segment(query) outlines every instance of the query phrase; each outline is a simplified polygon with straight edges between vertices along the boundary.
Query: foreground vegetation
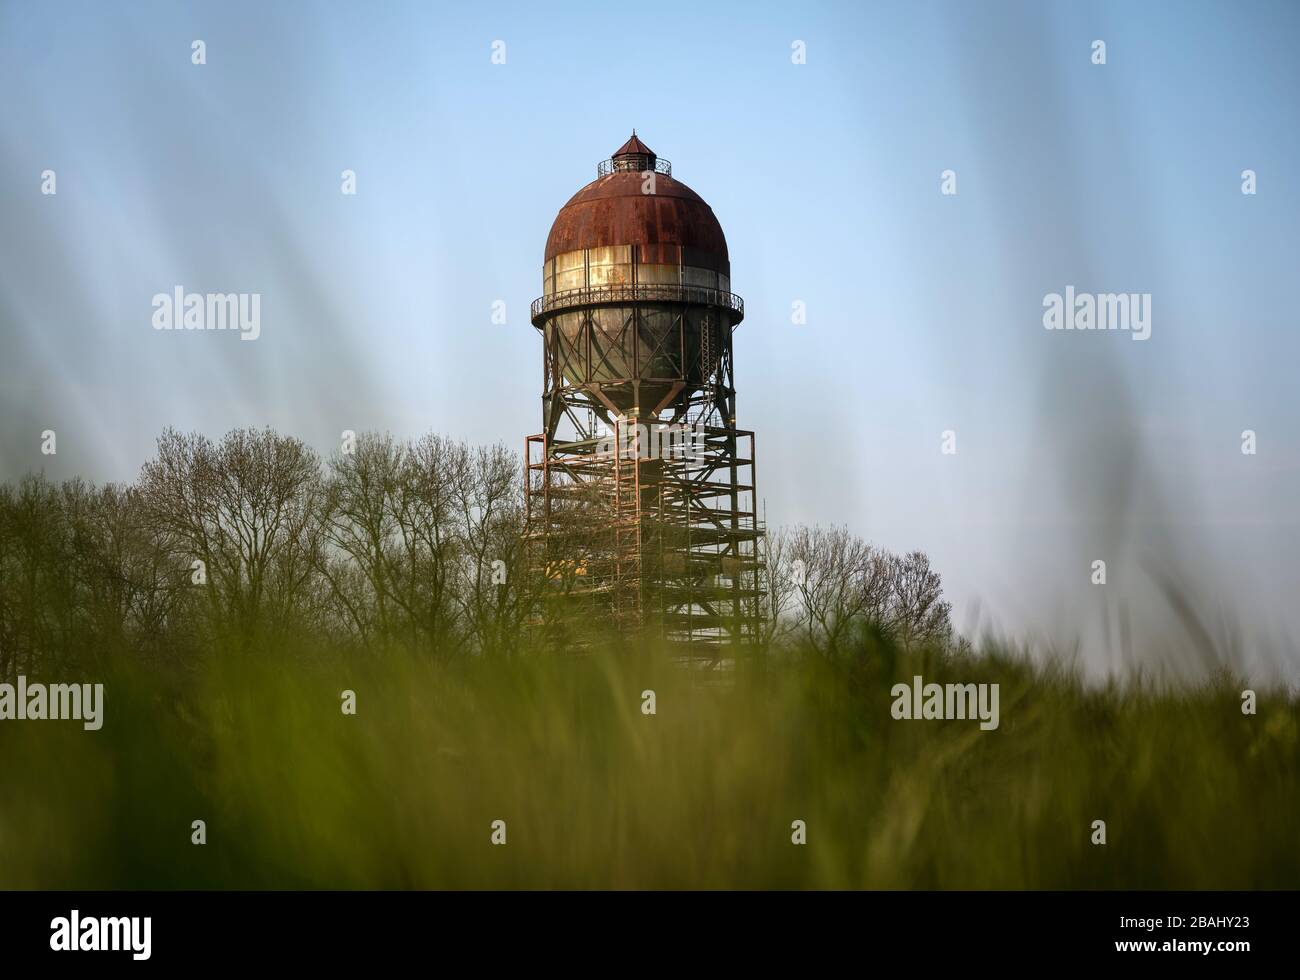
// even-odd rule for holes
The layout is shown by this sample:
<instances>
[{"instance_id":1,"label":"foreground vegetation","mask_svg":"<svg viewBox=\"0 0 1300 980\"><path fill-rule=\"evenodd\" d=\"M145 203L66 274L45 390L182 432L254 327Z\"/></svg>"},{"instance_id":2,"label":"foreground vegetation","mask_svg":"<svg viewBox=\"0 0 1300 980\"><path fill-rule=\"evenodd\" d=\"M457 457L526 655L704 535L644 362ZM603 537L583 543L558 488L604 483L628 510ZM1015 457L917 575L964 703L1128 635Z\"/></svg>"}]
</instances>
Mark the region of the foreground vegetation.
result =
<instances>
[{"instance_id":1,"label":"foreground vegetation","mask_svg":"<svg viewBox=\"0 0 1300 980\"><path fill-rule=\"evenodd\" d=\"M809 655L727 673L690 671L649 651L575 658L540 656L445 665L397 651L364 660L267 650L216 658L184 674L128 671L107 677L105 726L97 733L70 722L7 723L1 737L0 887L664 888L1295 888L1300 882L1295 816L1300 812L1300 746L1297 701L1263 691L1256 716L1240 712L1240 683L1229 678L1195 689L1087 688L1066 672L1037 669L1016 659L905 652L862 635L842 660ZM988 733L969 721L896 722L890 715L889 685L916 672L932 680L995 681L1002 685L1002 726ZM806 821L807 845L790 843L794 820ZM1107 821L1107 844L1089 843L1097 819ZM206 822L207 844L192 845L192 821ZM490 843L495 820L506 822L507 844ZM343 690L356 692L356 715L340 710ZM646 689L656 693L656 715L641 712Z\"/></svg>"}]
</instances>

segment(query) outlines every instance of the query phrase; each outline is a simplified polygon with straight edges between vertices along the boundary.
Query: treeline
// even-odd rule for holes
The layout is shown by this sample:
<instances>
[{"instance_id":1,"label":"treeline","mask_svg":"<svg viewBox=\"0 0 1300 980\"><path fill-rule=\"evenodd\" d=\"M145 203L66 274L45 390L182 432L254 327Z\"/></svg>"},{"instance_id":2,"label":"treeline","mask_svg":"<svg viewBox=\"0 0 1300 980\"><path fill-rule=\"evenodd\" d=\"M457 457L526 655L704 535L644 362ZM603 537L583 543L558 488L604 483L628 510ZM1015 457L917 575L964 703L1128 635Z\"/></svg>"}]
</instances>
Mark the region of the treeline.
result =
<instances>
[{"instance_id":1,"label":"treeline","mask_svg":"<svg viewBox=\"0 0 1300 980\"><path fill-rule=\"evenodd\" d=\"M528 645L530 604L523 561L524 511L519 457L501 444L482 448L434 434L412 441L362 433L350 451L324 460L302 441L267 430L234 430L219 440L167 430L134 484L94 486L79 479L56 485L37 473L0 488L0 675L104 666L119 657L181 662L215 648L310 650L324 644L377 652L394 645L445 661L464 656L509 656ZM905 644L952 641L948 604L925 554L898 556L874 548L842 529L799 528L769 537L766 616L768 643L840 657L863 626L886 633Z\"/></svg>"}]
</instances>

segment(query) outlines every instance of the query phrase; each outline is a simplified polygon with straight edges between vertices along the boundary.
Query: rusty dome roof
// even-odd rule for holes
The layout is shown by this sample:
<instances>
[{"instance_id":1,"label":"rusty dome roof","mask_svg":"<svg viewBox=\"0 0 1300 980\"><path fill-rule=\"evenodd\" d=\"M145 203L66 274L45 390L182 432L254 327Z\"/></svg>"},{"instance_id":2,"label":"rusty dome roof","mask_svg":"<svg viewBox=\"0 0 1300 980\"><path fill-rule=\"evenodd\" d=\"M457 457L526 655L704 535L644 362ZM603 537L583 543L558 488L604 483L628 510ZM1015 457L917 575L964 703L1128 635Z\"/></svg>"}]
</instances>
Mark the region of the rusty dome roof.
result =
<instances>
[{"instance_id":1,"label":"rusty dome roof","mask_svg":"<svg viewBox=\"0 0 1300 980\"><path fill-rule=\"evenodd\" d=\"M715 253L725 261L728 257L726 241L720 224L708 204L685 184L664 173L655 173L655 194L642 193L643 175L637 170L616 170L601 176L578 191L559 211L547 239L544 261L566 252L611 245L678 245ZM635 154L648 156L652 166L656 156L635 136L611 157L616 163L621 156Z\"/></svg>"}]
</instances>

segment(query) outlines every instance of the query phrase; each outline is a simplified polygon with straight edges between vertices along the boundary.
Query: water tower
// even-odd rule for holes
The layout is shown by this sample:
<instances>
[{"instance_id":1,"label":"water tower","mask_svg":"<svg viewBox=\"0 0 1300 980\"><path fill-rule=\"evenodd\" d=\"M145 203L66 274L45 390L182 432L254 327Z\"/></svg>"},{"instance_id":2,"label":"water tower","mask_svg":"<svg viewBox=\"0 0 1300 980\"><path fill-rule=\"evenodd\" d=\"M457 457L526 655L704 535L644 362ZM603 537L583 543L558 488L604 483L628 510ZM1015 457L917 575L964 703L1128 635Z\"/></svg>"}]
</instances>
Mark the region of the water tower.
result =
<instances>
[{"instance_id":1,"label":"water tower","mask_svg":"<svg viewBox=\"0 0 1300 980\"><path fill-rule=\"evenodd\" d=\"M743 300L732 292L728 249L721 226L705 200L673 177L670 163L658 157L634 134L559 211L545 245L542 296L532 304L531 317L543 340L542 432L525 440L529 567L541 589L537 620L552 623L604 622L696 648L755 644L758 638L764 577L760 547L763 530L756 514L754 433L737 428L732 334L744 316Z\"/></svg>"}]
</instances>

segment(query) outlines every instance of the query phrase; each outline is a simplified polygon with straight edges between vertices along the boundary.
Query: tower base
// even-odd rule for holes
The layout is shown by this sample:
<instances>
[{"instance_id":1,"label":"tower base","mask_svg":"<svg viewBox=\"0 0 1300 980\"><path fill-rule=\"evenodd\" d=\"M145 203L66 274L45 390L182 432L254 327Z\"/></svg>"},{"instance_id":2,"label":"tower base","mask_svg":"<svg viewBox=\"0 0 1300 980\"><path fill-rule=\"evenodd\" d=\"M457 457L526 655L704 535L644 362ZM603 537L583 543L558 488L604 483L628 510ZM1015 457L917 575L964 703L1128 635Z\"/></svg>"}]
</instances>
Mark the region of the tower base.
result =
<instances>
[{"instance_id":1,"label":"tower base","mask_svg":"<svg viewBox=\"0 0 1300 980\"><path fill-rule=\"evenodd\" d=\"M527 508L526 564L536 586L535 626L551 629L575 646L601 627L660 641L691 655L717 659L760 644L764 587L760 542L765 532L754 509L754 432L700 422L690 425L634 418L616 419L612 430L569 441L551 440L540 434L526 438L524 472Z\"/></svg>"}]
</instances>

